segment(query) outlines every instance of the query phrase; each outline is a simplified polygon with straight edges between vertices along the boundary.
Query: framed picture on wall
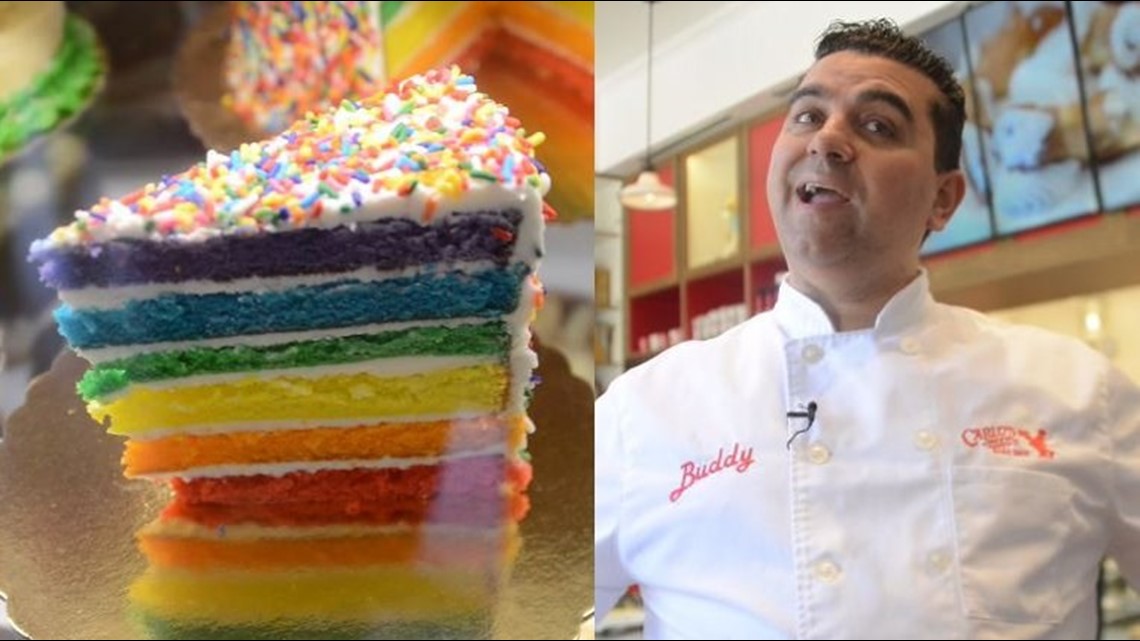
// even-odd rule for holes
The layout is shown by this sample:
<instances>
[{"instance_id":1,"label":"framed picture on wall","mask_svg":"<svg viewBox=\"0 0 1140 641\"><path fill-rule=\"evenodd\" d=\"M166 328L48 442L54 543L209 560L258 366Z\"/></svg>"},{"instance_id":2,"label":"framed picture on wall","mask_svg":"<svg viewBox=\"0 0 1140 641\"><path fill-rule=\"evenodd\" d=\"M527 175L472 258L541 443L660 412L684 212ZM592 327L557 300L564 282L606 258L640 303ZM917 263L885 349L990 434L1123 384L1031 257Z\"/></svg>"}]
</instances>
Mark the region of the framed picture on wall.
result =
<instances>
[{"instance_id":1,"label":"framed picture on wall","mask_svg":"<svg viewBox=\"0 0 1140 641\"><path fill-rule=\"evenodd\" d=\"M1086 101L1094 167L1098 173L1102 200L1106 211L1118 210L1140 203L1140 84L1140 2L1089 2L1070 2L1079 48L1079 57Z\"/></svg>"},{"instance_id":2,"label":"framed picture on wall","mask_svg":"<svg viewBox=\"0 0 1140 641\"><path fill-rule=\"evenodd\" d=\"M991 195L996 231L1003 236L1100 211L1082 104L1081 85L1078 78L1077 53L1074 47L1068 3L997 1L971 8L965 15L965 28L973 75L974 102Z\"/></svg>"},{"instance_id":3,"label":"framed picture on wall","mask_svg":"<svg viewBox=\"0 0 1140 641\"><path fill-rule=\"evenodd\" d=\"M966 192L962 202L945 229L930 236L924 244L923 251L927 255L990 240L994 234L989 198L987 168L984 163L978 116L973 99L976 93L973 87L973 78L966 50L965 34L962 20L958 18L944 23L920 36L930 48L941 55L953 66L957 80L962 84L966 94L967 121L964 128L960 160L960 166L967 178Z\"/></svg>"}]
</instances>

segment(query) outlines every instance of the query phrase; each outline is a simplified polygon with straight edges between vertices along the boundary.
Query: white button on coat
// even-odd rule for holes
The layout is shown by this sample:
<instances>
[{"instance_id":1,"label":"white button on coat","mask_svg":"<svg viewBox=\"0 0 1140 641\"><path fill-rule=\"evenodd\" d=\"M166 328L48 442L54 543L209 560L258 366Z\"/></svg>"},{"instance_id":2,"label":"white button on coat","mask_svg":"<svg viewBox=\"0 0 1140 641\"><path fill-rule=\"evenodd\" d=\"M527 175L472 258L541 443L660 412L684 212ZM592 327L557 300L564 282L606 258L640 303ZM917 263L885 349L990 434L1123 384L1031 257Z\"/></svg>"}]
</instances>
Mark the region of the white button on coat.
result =
<instances>
[{"instance_id":1,"label":"white button on coat","mask_svg":"<svg viewBox=\"0 0 1140 641\"><path fill-rule=\"evenodd\" d=\"M827 584L833 584L838 582L841 577L841 571L838 565L829 560L824 560L816 564L813 571L816 578L820 581Z\"/></svg>"},{"instance_id":2,"label":"white button on coat","mask_svg":"<svg viewBox=\"0 0 1140 641\"><path fill-rule=\"evenodd\" d=\"M818 465L823 465L830 461L831 457L831 451L825 446L819 443L815 443L808 447L807 453L808 459L811 463Z\"/></svg>"},{"instance_id":3,"label":"white button on coat","mask_svg":"<svg viewBox=\"0 0 1140 641\"><path fill-rule=\"evenodd\" d=\"M937 436L928 430L920 430L914 433L914 444L918 449L926 451L932 450L938 446L939 440Z\"/></svg>"},{"instance_id":4,"label":"white button on coat","mask_svg":"<svg viewBox=\"0 0 1140 641\"><path fill-rule=\"evenodd\" d=\"M802 357L804 361L810 364L815 364L822 360L824 356L824 352L823 348L815 344L809 344L804 346L802 353Z\"/></svg>"},{"instance_id":5,"label":"white button on coat","mask_svg":"<svg viewBox=\"0 0 1140 641\"><path fill-rule=\"evenodd\" d=\"M948 570L952 561L951 557L947 552L939 550L930 553L927 558L927 565L931 572L935 574L940 574Z\"/></svg>"}]
</instances>

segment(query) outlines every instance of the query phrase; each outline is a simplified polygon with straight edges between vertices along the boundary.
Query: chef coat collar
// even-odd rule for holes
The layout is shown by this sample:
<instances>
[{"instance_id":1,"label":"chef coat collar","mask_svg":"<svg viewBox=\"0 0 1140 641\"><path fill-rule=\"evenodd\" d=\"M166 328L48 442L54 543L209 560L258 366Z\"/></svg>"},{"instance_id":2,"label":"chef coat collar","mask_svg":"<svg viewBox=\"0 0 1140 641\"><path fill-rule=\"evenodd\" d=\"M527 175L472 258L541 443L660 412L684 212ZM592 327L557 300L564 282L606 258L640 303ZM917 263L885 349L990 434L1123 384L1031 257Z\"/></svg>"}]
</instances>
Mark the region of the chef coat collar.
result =
<instances>
[{"instance_id":1,"label":"chef coat collar","mask_svg":"<svg viewBox=\"0 0 1140 641\"><path fill-rule=\"evenodd\" d=\"M780 286L774 311L778 325L790 340L836 333L834 326L822 307L812 299L792 286L786 277ZM898 333L920 322L934 302L929 290L929 279L926 269L920 269L920 273L913 280L890 299L877 316L873 331L883 336Z\"/></svg>"}]
</instances>

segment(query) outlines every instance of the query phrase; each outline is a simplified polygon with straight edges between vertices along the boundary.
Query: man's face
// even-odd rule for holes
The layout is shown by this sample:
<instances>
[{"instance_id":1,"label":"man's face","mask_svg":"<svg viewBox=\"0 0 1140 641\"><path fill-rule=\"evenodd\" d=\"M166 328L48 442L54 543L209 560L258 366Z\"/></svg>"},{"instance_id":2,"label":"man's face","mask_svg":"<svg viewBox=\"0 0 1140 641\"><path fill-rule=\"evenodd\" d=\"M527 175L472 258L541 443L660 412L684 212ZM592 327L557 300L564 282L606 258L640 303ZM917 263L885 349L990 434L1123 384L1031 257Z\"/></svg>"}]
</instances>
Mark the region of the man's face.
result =
<instances>
[{"instance_id":1,"label":"man's face","mask_svg":"<svg viewBox=\"0 0 1140 641\"><path fill-rule=\"evenodd\" d=\"M935 84L918 71L892 60L853 52L836 52L816 62L801 82L771 156L767 190L776 228L793 272L806 270L821 274L832 268L857 268L869 277L900 269L916 269L921 242L926 229L942 230L961 197L948 182L962 181L959 171L939 175L934 168L935 137L929 109L940 95Z\"/></svg>"}]
</instances>

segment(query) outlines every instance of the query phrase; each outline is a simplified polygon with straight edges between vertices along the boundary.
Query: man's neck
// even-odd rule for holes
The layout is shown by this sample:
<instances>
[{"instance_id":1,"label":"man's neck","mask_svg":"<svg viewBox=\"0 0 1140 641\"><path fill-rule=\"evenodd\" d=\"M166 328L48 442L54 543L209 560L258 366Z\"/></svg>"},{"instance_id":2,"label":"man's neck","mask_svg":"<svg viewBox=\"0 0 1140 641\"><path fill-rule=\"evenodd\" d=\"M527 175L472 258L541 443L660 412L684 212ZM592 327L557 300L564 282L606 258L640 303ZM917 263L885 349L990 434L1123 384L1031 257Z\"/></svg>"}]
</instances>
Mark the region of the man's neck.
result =
<instances>
[{"instance_id":1,"label":"man's neck","mask_svg":"<svg viewBox=\"0 0 1140 641\"><path fill-rule=\"evenodd\" d=\"M791 285L820 305L838 332L861 330L873 327L879 314L893 296L912 282L919 273L918 268L897 270L891 274L872 277L850 271L842 275L832 274L815 275L809 270L792 270L789 276Z\"/></svg>"}]
</instances>

